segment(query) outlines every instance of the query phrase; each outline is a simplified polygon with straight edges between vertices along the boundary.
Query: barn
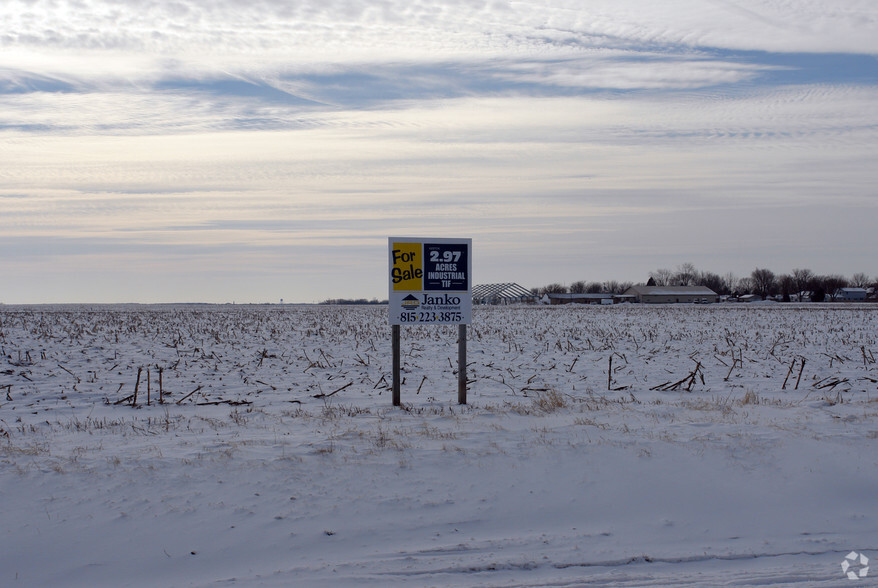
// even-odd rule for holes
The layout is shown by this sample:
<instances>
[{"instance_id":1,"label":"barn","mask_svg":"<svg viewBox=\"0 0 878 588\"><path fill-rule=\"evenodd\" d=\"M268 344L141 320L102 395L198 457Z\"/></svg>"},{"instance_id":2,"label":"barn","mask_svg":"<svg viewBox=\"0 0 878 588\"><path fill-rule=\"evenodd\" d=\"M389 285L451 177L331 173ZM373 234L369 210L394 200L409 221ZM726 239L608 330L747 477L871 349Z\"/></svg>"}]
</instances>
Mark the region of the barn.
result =
<instances>
[{"instance_id":1,"label":"barn","mask_svg":"<svg viewBox=\"0 0 878 588\"><path fill-rule=\"evenodd\" d=\"M541 303L554 305L575 303L578 304L612 304L614 295L609 293L546 293L540 301Z\"/></svg>"},{"instance_id":2,"label":"barn","mask_svg":"<svg viewBox=\"0 0 878 588\"><path fill-rule=\"evenodd\" d=\"M646 304L669 303L713 303L718 301L718 295L712 289L702 286L651 286L637 285L628 289L624 294L634 296L637 302Z\"/></svg>"}]
</instances>

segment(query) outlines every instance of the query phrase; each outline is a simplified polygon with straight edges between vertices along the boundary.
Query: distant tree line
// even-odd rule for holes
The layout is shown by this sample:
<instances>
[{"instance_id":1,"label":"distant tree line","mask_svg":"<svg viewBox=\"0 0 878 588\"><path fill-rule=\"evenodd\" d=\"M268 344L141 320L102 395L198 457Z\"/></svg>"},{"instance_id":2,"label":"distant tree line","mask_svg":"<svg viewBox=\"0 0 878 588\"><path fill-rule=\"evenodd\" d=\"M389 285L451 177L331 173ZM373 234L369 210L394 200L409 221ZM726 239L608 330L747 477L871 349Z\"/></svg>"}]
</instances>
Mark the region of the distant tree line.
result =
<instances>
[{"instance_id":1,"label":"distant tree line","mask_svg":"<svg viewBox=\"0 0 878 588\"><path fill-rule=\"evenodd\" d=\"M388 304L387 300L378 301L380 300L374 298L370 300L364 298L356 299L351 299L339 298L337 299L328 299L321 302L318 304L327 305L373 305Z\"/></svg>"},{"instance_id":2,"label":"distant tree line","mask_svg":"<svg viewBox=\"0 0 878 588\"><path fill-rule=\"evenodd\" d=\"M780 296L786 301L803 293L809 293L811 301L834 300L838 289L847 287L878 288L878 276L871 278L866 273L855 273L849 278L838 274L818 275L811 270L798 268L784 274L775 274L771 269L755 268L749 276L738 277L731 273L721 275L707 271L700 271L691 263L680 264L675 270L663 268L649 273L649 283L658 286L705 286L720 295L739 296L747 294L756 294L763 298ZM533 293L540 296L553 293L607 293L620 294L635 284L631 282L608 281L600 282L577 281L569 286L557 283L531 289Z\"/></svg>"},{"instance_id":3,"label":"distant tree line","mask_svg":"<svg viewBox=\"0 0 878 588\"><path fill-rule=\"evenodd\" d=\"M635 284L632 282L622 282L614 281L596 282L577 281L570 285L569 287L559 283L555 283L539 288L532 288L531 292L539 296L547 294L568 293L580 294L601 293L606 293L621 294Z\"/></svg>"}]
</instances>

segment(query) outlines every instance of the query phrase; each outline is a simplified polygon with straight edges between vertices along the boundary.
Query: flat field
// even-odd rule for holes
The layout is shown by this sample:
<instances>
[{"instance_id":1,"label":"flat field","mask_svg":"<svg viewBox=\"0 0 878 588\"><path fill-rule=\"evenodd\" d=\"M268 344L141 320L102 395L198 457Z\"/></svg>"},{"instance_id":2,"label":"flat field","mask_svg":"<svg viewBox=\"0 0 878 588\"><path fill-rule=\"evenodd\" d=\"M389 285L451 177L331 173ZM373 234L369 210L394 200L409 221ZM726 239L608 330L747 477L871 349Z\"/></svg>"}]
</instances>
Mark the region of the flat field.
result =
<instances>
[{"instance_id":1,"label":"flat field","mask_svg":"<svg viewBox=\"0 0 878 588\"><path fill-rule=\"evenodd\" d=\"M330 306L0 306L0 586L435 586L854 585L871 579L860 555L878 558L878 306L827 305L756 305L476 308L468 334L468 405L457 405L457 328L402 327L403 407L391 407L390 331L385 308Z\"/></svg>"}]
</instances>

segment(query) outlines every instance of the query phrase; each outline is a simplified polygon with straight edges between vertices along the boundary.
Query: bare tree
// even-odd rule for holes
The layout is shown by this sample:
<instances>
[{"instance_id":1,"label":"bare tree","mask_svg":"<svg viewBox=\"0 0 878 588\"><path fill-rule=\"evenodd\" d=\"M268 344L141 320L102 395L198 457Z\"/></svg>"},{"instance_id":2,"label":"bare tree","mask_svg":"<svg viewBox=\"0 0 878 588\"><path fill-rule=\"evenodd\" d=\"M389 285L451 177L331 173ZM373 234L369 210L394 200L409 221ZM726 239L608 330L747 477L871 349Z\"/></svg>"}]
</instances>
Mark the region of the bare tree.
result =
<instances>
[{"instance_id":1,"label":"bare tree","mask_svg":"<svg viewBox=\"0 0 878 588\"><path fill-rule=\"evenodd\" d=\"M667 286L672 284L671 280L673 276L673 272L668 269L662 268L649 273L650 277L654 281L656 286Z\"/></svg>"},{"instance_id":2,"label":"bare tree","mask_svg":"<svg viewBox=\"0 0 878 588\"><path fill-rule=\"evenodd\" d=\"M603 283L602 288L603 292L616 294L620 293L620 283L615 280L608 280Z\"/></svg>"},{"instance_id":3,"label":"bare tree","mask_svg":"<svg viewBox=\"0 0 878 588\"><path fill-rule=\"evenodd\" d=\"M869 287L870 279L865 273L860 272L853 274L849 283L851 287L861 288L865 288Z\"/></svg>"},{"instance_id":4,"label":"bare tree","mask_svg":"<svg viewBox=\"0 0 878 588\"><path fill-rule=\"evenodd\" d=\"M830 296L833 301L836 300L837 292L840 288L848 287L848 281L844 276L837 274L824 276L822 280L824 289L826 295Z\"/></svg>"},{"instance_id":5,"label":"bare tree","mask_svg":"<svg viewBox=\"0 0 878 588\"><path fill-rule=\"evenodd\" d=\"M753 292L755 288L752 278L748 277L744 277L737 280L735 288L734 293L740 296L746 294Z\"/></svg>"},{"instance_id":6,"label":"bare tree","mask_svg":"<svg viewBox=\"0 0 878 588\"><path fill-rule=\"evenodd\" d=\"M825 276L814 275L808 282L808 288L811 294L810 298L812 302L822 302L825 300L827 293L824 283Z\"/></svg>"},{"instance_id":7,"label":"bare tree","mask_svg":"<svg viewBox=\"0 0 878 588\"><path fill-rule=\"evenodd\" d=\"M631 282L621 282L614 280L608 280L603 283L602 288L602 292L616 294L621 294L628 290L634 284Z\"/></svg>"},{"instance_id":8,"label":"bare tree","mask_svg":"<svg viewBox=\"0 0 878 588\"><path fill-rule=\"evenodd\" d=\"M738 279L733 272L728 272L722 276L723 284L726 293L730 294L736 292L738 288Z\"/></svg>"},{"instance_id":9,"label":"bare tree","mask_svg":"<svg viewBox=\"0 0 878 588\"><path fill-rule=\"evenodd\" d=\"M698 275L698 272L693 263L687 262L678 266L676 271L671 278L672 285L689 286L697 285L696 283Z\"/></svg>"},{"instance_id":10,"label":"bare tree","mask_svg":"<svg viewBox=\"0 0 878 588\"><path fill-rule=\"evenodd\" d=\"M560 283L554 283L543 287L540 291L542 295L549 294L562 294L568 292L568 288Z\"/></svg>"},{"instance_id":11,"label":"bare tree","mask_svg":"<svg viewBox=\"0 0 878 588\"><path fill-rule=\"evenodd\" d=\"M700 272L697 280L697 284L708 288L719 294L727 294L731 291L725 288L724 280L717 274L710 272Z\"/></svg>"},{"instance_id":12,"label":"bare tree","mask_svg":"<svg viewBox=\"0 0 878 588\"><path fill-rule=\"evenodd\" d=\"M762 268L755 268L751 274L751 278L753 282L754 292L765 299L772 294L776 286L776 280L774 272L768 269Z\"/></svg>"},{"instance_id":13,"label":"bare tree","mask_svg":"<svg viewBox=\"0 0 878 588\"><path fill-rule=\"evenodd\" d=\"M599 282L589 282L586 286L586 293L602 293L602 284Z\"/></svg>"},{"instance_id":14,"label":"bare tree","mask_svg":"<svg viewBox=\"0 0 878 588\"><path fill-rule=\"evenodd\" d=\"M780 291L783 297L783 301L788 302L791 300L791 296L795 293L796 286L796 282L793 276L789 274L783 274L777 278L777 283L780 289Z\"/></svg>"},{"instance_id":15,"label":"bare tree","mask_svg":"<svg viewBox=\"0 0 878 588\"><path fill-rule=\"evenodd\" d=\"M583 281L578 281L571 284L570 288L570 292L576 294L581 294L586 292L587 284Z\"/></svg>"},{"instance_id":16,"label":"bare tree","mask_svg":"<svg viewBox=\"0 0 878 588\"><path fill-rule=\"evenodd\" d=\"M804 292L813 290L813 286L812 282L815 276L813 272L809 269L796 268L792 270L791 274L795 283L796 294L800 294Z\"/></svg>"}]
</instances>

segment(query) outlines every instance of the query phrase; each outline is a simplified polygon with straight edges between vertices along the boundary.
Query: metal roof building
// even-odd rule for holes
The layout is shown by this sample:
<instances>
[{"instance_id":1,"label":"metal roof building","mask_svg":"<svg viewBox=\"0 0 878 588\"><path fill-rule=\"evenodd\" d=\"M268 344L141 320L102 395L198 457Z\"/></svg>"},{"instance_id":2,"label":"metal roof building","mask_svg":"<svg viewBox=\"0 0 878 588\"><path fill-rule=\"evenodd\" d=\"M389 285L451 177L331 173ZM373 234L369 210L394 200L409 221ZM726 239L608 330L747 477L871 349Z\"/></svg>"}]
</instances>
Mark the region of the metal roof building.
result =
<instances>
[{"instance_id":1,"label":"metal roof building","mask_svg":"<svg viewBox=\"0 0 878 588\"><path fill-rule=\"evenodd\" d=\"M581 304L604 304L613 302L614 296L612 293L547 293L540 301L544 303L553 305L574 303Z\"/></svg>"},{"instance_id":2,"label":"metal roof building","mask_svg":"<svg viewBox=\"0 0 878 588\"><path fill-rule=\"evenodd\" d=\"M702 286L632 286L624 294L636 296L636 301L642 303L672 303L717 302L718 296L713 290Z\"/></svg>"},{"instance_id":3,"label":"metal roof building","mask_svg":"<svg viewBox=\"0 0 878 588\"><path fill-rule=\"evenodd\" d=\"M837 289L833 297L835 300L842 301L865 301L867 298L867 290L864 288L847 287Z\"/></svg>"},{"instance_id":4,"label":"metal roof building","mask_svg":"<svg viewBox=\"0 0 878 588\"><path fill-rule=\"evenodd\" d=\"M530 303L535 302L537 298L534 294L525 288L515 283L499 283L495 284L486 284L474 286L472 292L473 304L490 304L495 305L499 304Z\"/></svg>"}]
</instances>

